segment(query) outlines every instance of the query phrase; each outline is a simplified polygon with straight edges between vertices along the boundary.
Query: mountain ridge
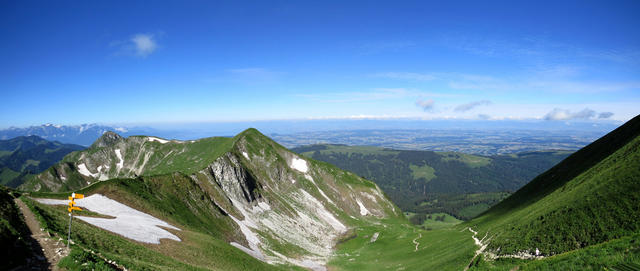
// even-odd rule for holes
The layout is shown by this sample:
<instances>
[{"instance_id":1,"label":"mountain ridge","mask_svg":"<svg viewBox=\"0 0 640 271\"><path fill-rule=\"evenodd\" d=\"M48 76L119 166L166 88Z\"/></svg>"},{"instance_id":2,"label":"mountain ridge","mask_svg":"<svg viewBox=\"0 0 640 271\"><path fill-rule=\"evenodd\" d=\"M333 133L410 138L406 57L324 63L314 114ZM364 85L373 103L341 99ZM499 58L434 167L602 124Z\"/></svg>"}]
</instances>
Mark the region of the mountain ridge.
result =
<instances>
[{"instance_id":1,"label":"mountain ridge","mask_svg":"<svg viewBox=\"0 0 640 271\"><path fill-rule=\"evenodd\" d=\"M188 224L209 224L224 232L214 235L259 260L275 264L290 264L312 268L322 268L330 258L339 239L355 224L389 218L401 218L402 214L375 184L330 165L302 157L286 149L254 129L248 129L232 138L208 138L187 142L144 136L132 136L109 145L94 147L65 157L62 162L39 176L47 182L33 183L34 187L49 188L40 190L73 191L86 191L91 194L91 189L109 187L104 193L121 198L125 189L128 201L137 202L143 206L155 205L150 209L170 210L174 213L182 213L164 201L168 200L181 202L192 212L182 217L191 217ZM132 194L149 195L145 201L131 199ZM207 228L198 227L197 232L209 232ZM193 158L184 163L177 161L185 157ZM156 167L156 161L162 161L163 168ZM179 199L179 194L190 195L185 199ZM176 224L181 227L186 222L178 220ZM153 200L158 197L167 199L162 201ZM154 160L159 152L161 160ZM64 185L53 185L65 181ZM179 153L171 156L171 151ZM204 156L199 152L204 152L209 156Z\"/></svg>"}]
</instances>

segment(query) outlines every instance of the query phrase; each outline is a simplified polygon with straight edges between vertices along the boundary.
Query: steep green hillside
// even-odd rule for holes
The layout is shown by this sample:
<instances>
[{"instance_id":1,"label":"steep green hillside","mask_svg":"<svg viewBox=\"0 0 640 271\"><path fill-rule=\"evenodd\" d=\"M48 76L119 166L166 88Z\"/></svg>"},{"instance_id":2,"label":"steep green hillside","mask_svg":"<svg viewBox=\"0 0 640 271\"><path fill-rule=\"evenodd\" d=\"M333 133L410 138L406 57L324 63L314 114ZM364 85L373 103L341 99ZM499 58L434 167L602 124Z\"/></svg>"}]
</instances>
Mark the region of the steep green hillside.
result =
<instances>
[{"instance_id":1,"label":"steep green hillside","mask_svg":"<svg viewBox=\"0 0 640 271\"><path fill-rule=\"evenodd\" d=\"M157 217L182 230L172 232L182 241L162 240L160 245L141 244L79 221L74 240L83 248L96 250L119 263L133 268L168 269L260 270L274 267L264 265L264 261L277 266L323 268L334 254L335 246L344 235L364 225L381 225L382 220L393 220L408 226L399 209L392 204L375 184L325 163L303 158L277 144L254 129L249 129L233 138L213 138L187 142L172 142L146 137L121 138L114 134L106 134L86 151L71 154L50 170L59 172L48 181L67 182L63 185L52 183L35 183L45 187L56 187L62 189L83 184L68 182L75 175L91 185L78 191L88 195L100 194ZM64 206L49 206L33 201L28 201L49 230L59 235L65 234L67 219ZM31 197L64 198L68 193L32 192ZM126 162L133 156L147 157L146 162ZM118 178L107 180L99 180L110 173ZM131 178L129 173L138 169L142 174ZM93 167L107 170L93 173ZM89 170L89 176L82 174L82 170Z\"/></svg>"},{"instance_id":2,"label":"steep green hillside","mask_svg":"<svg viewBox=\"0 0 640 271\"><path fill-rule=\"evenodd\" d=\"M29 242L29 231L19 212L17 207L14 202L12 192L7 188L0 185L0 247L3 252L2 261L0 261L0 270L9 270L15 267L26 264L27 257L32 254Z\"/></svg>"},{"instance_id":3,"label":"steep green hillside","mask_svg":"<svg viewBox=\"0 0 640 271\"><path fill-rule=\"evenodd\" d=\"M66 155L72 152L84 149L82 146L70 144L64 144L57 142L51 142L36 136L22 136L7 140L0 140L0 184L15 188L23 183L35 174L40 173L59 161Z\"/></svg>"},{"instance_id":4,"label":"steep green hillside","mask_svg":"<svg viewBox=\"0 0 640 271\"><path fill-rule=\"evenodd\" d=\"M479 238L486 235L487 253L500 255L515 254L530 254L538 248L542 255L555 255L583 248L590 249L586 251L598 250L593 246L615 239L633 235L640 232L640 167L640 115L572 155L559 164L533 180L524 187L480 216L462 225L472 227L478 231ZM562 254L548 260L565 258L569 261L577 261L569 254ZM632 245L631 255L637 259L638 250L636 245ZM633 244L637 237L624 242ZM629 260L623 257L617 262Z\"/></svg>"},{"instance_id":5,"label":"steep green hillside","mask_svg":"<svg viewBox=\"0 0 640 271\"><path fill-rule=\"evenodd\" d=\"M469 219L479 214L506 197L508 193L516 190L538 175L568 156L571 152L561 151L529 152L509 155L482 156L448 152L392 150L377 147L336 145L314 145L291 149L310 158L327 162L376 182L402 210L420 214L415 222L422 224L419 219L427 214L445 212L455 216L460 219Z\"/></svg>"}]
</instances>

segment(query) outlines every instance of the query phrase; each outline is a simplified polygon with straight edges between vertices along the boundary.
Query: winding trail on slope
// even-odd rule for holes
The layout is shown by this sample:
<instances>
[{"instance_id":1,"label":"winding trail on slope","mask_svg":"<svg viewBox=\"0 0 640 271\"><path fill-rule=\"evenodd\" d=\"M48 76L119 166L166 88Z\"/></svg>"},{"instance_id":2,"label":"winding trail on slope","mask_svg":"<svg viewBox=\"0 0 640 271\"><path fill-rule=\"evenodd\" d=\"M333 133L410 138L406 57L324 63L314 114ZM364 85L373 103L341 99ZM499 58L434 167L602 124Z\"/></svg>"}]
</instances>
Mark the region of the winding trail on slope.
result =
<instances>
[{"instance_id":1,"label":"winding trail on slope","mask_svg":"<svg viewBox=\"0 0 640 271\"><path fill-rule=\"evenodd\" d=\"M420 243L416 241L423 236L422 235L420 232L419 235L415 238L412 240L413 244L415 244L415 248L414 252L417 252L418 250L418 248L420 244ZM414 233L416 232L414 228Z\"/></svg>"},{"instance_id":2,"label":"winding trail on slope","mask_svg":"<svg viewBox=\"0 0 640 271\"><path fill-rule=\"evenodd\" d=\"M25 221L31 233L31 236L38 244L32 244L33 248L41 249L46 259L38 259L40 262L33 263L32 267L39 268L43 270L60 270L57 266L57 264L61 259L69 254L69 249L67 249L65 244L60 240L55 240L55 237L50 236L48 232L44 231L41 227L35 216L22 200L18 199L13 199L23 216Z\"/></svg>"},{"instance_id":3,"label":"winding trail on slope","mask_svg":"<svg viewBox=\"0 0 640 271\"><path fill-rule=\"evenodd\" d=\"M483 244L483 242L486 237L480 240L476 237L477 233L477 231L475 231L469 227L467 229L471 232L473 233L472 238L473 239L475 244L479 247L475 252L475 254L473 258L471 260L469 264L465 267L464 271L467 271L473 263L474 261L477 257L479 255L485 250L488 245L488 242L487 244Z\"/></svg>"}]
</instances>

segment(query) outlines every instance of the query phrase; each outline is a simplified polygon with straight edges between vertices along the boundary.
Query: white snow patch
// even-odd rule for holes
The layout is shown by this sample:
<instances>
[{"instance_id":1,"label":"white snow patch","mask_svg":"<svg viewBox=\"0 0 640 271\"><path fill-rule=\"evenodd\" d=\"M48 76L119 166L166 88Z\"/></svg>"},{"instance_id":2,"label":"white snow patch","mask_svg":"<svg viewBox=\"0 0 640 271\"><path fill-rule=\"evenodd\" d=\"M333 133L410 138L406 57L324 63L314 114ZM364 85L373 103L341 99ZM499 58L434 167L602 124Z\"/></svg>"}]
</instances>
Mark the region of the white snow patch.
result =
<instances>
[{"instance_id":1,"label":"white snow patch","mask_svg":"<svg viewBox=\"0 0 640 271\"><path fill-rule=\"evenodd\" d=\"M117 149L114 151L116 155L119 160L119 161L116 166L117 166L118 173L123 167L124 161L122 157L122 155L120 149Z\"/></svg>"},{"instance_id":2,"label":"white snow patch","mask_svg":"<svg viewBox=\"0 0 640 271\"><path fill-rule=\"evenodd\" d=\"M368 210L362 203L359 199L356 199L356 201L360 208L360 214L363 216L365 216L370 213Z\"/></svg>"},{"instance_id":3,"label":"white snow patch","mask_svg":"<svg viewBox=\"0 0 640 271\"><path fill-rule=\"evenodd\" d=\"M292 184L295 184L296 182L296 180L292 178L291 180Z\"/></svg>"},{"instance_id":4,"label":"white snow patch","mask_svg":"<svg viewBox=\"0 0 640 271\"><path fill-rule=\"evenodd\" d=\"M98 227L137 241L145 243L160 244L159 240L165 238L178 241L182 241L178 237L161 227L177 230L181 230L166 222L140 211L134 209L100 194L95 194L84 198L75 200L77 206L101 214L116 217L114 218L104 218L76 216L79 219ZM68 200L38 199L34 199L42 204L56 205L67 205Z\"/></svg>"},{"instance_id":5,"label":"white snow patch","mask_svg":"<svg viewBox=\"0 0 640 271\"><path fill-rule=\"evenodd\" d=\"M371 243L375 242L378 238L379 236L379 232L375 232L372 237L371 236L370 243Z\"/></svg>"},{"instance_id":6,"label":"white snow patch","mask_svg":"<svg viewBox=\"0 0 640 271\"><path fill-rule=\"evenodd\" d=\"M147 140L151 142L156 141L162 144L168 143L169 141L167 140L155 137L147 137Z\"/></svg>"},{"instance_id":7,"label":"white snow patch","mask_svg":"<svg viewBox=\"0 0 640 271\"><path fill-rule=\"evenodd\" d=\"M248 156L247 152L245 152L243 151L242 153L245 158L249 160L250 160L249 156Z\"/></svg>"},{"instance_id":8,"label":"white snow patch","mask_svg":"<svg viewBox=\"0 0 640 271\"><path fill-rule=\"evenodd\" d=\"M99 174L96 173L96 174L90 172L84 163L82 163L78 165L78 172L83 175L86 176L96 178Z\"/></svg>"},{"instance_id":9,"label":"white snow patch","mask_svg":"<svg viewBox=\"0 0 640 271\"><path fill-rule=\"evenodd\" d=\"M59 176L62 178L60 179L64 181L68 179L63 175Z\"/></svg>"},{"instance_id":10,"label":"white snow patch","mask_svg":"<svg viewBox=\"0 0 640 271\"><path fill-rule=\"evenodd\" d=\"M306 173L307 173L308 169L308 166L306 160L298 158L293 158L291 162L291 168L292 168L301 172Z\"/></svg>"}]
</instances>

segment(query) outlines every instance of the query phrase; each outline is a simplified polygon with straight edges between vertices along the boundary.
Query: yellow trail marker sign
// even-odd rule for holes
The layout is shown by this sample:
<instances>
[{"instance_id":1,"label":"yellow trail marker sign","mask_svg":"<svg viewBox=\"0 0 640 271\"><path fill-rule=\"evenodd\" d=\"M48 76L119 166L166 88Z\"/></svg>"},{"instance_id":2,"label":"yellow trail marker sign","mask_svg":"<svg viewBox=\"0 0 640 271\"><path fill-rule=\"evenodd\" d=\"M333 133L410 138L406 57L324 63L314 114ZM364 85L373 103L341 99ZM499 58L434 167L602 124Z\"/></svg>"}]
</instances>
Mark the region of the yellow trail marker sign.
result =
<instances>
[{"instance_id":1,"label":"yellow trail marker sign","mask_svg":"<svg viewBox=\"0 0 640 271\"><path fill-rule=\"evenodd\" d=\"M69 212L73 212L71 211L76 210L78 211L83 210L79 207L74 206L70 207L68 209Z\"/></svg>"},{"instance_id":2,"label":"yellow trail marker sign","mask_svg":"<svg viewBox=\"0 0 640 271\"><path fill-rule=\"evenodd\" d=\"M71 197L75 199L80 199L84 198L84 195L82 194L72 193L72 196Z\"/></svg>"},{"instance_id":3,"label":"yellow trail marker sign","mask_svg":"<svg viewBox=\"0 0 640 271\"><path fill-rule=\"evenodd\" d=\"M79 207L75 207L76 201L75 203L74 199L80 199L84 198L84 194L80 194L72 193L70 197L68 197L69 200L68 205L69 205L68 209L70 220L69 218L69 223L68 240L67 247L69 247L69 243L71 242L70 238L71 228L72 219L74 210L80 211L83 210Z\"/></svg>"}]
</instances>

